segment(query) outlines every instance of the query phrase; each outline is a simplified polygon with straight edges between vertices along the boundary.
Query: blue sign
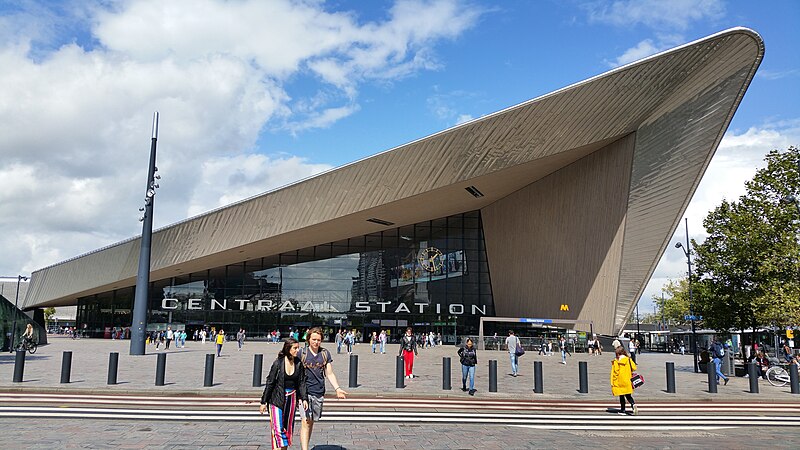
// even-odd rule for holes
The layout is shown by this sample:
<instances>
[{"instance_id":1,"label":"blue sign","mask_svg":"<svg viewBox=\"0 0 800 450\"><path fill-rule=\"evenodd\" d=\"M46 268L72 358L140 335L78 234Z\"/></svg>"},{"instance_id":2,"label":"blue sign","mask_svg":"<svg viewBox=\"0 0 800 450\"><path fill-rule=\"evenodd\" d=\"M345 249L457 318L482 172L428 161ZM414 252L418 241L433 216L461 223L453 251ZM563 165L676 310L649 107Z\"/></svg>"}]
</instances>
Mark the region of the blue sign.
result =
<instances>
[{"instance_id":1,"label":"blue sign","mask_svg":"<svg viewBox=\"0 0 800 450\"><path fill-rule=\"evenodd\" d=\"M532 323L549 324L553 323L552 319L548 319L528 318L522 318L521 317L520 322L527 323Z\"/></svg>"},{"instance_id":2,"label":"blue sign","mask_svg":"<svg viewBox=\"0 0 800 450\"><path fill-rule=\"evenodd\" d=\"M702 320L703 318L703 316L690 315L686 315L684 316L685 320Z\"/></svg>"}]
</instances>

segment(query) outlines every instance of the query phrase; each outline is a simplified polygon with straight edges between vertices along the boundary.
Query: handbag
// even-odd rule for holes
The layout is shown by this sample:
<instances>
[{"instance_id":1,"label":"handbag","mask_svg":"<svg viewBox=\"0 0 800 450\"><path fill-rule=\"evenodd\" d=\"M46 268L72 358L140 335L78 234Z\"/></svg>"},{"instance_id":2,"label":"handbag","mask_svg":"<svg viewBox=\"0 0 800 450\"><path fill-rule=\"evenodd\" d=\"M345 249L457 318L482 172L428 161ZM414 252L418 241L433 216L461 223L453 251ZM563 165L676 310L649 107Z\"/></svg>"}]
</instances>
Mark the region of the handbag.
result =
<instances>
[{"instance_id":1,"label":"handbag","mask_svg":"<svg viewBox=\"0 0 800 450\"><path fill-rule=\"evenodd\" d=\"M515 348L515 356L519 357L525 354L525 351L523 347L518 343L517 344Z\"/></svg>"},{"instance_id":2,"label":"handbag","mask_svg":"<svg viewBox=\"0 0 800 450\"><path fill-rule=\"evenodd\" d=\"M635 389L645 384L645 380L643 376L635 372L633 374L632 372L631 382L633 389Z\"/></svg>"}]
</instances>

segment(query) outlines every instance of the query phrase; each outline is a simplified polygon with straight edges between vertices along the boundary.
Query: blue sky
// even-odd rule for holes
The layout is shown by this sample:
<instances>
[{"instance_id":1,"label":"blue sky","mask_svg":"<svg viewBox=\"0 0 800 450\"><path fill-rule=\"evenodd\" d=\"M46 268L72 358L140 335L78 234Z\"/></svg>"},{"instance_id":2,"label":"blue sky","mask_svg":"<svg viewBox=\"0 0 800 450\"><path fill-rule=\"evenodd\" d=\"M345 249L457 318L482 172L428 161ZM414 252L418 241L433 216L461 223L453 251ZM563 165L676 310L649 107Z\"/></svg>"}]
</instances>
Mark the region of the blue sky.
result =
<instances>
[{"instance_id":1,"label":"blue sky","mask_svg":"<svg viewBox=\"0 0 800 450\"><path fill-rule=\"evenodd\" d=\"M734 26L750 27L764 36L766 56L687 212L692 236L702 240L701 220L723 197L736 198L769 149L800 145L800 73L799 2L699 1L405 1L389 2L333 1L175 0L34 2L0 0L0 122L5 125L0 141L0 175L7 186L0 194L1 249L0 275L23 274L140 233L138 215L144 182L152 111L160 110L159 168L163 177L156 206L156 226L162 226L379 152L552 91L626 63ZM670 246L645 294L647 303L666 280L685 273L684 255Z\"/></svg>"}]
</instances>

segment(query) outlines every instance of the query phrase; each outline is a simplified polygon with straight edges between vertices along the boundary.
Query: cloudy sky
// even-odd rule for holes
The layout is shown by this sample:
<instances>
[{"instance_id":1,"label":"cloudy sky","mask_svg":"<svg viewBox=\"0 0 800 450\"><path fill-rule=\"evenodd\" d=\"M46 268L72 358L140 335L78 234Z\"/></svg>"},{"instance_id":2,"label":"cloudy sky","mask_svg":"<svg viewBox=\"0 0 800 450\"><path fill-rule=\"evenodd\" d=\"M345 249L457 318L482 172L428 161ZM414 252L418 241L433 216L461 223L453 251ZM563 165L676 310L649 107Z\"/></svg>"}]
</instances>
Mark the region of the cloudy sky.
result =
<instances>
[{"instance_id":1,"label":"cloudy sky","mask_svg":"<svg viewBox=\"0 0 800 450\"><path fill-rule=\"evenodd\" d=\"M766 42L766 57L687 212L691 236L702 240L701 218L723 198L737 198L769 149L800 145L800 41L795 27L800 17L800 3L791 0L770 2L768 8L755 2L710 0L634 1L506 1L416 0L391 2L250 0L24 1L0 0L0 232L0 276L23 274L141 233L138 210L143 198L153 110L161 112L158 165L162 179L156 202L155 225L160 227L379 152L549 92L651 54L738 25L758 30ZM646 305L667 279L685 275L684 254L670 246L645 294ZM682 226L674 240L684 239Z\"/></svg>"}]
</instances>

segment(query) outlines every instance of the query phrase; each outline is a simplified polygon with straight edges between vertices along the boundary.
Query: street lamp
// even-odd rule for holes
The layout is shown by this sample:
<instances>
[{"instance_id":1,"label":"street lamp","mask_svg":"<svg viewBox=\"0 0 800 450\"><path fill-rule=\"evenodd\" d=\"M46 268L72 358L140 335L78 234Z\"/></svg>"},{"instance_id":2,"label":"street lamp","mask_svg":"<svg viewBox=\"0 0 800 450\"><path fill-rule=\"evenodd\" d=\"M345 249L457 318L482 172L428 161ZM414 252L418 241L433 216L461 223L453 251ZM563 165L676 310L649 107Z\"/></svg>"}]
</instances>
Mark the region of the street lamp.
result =
<instances>
[{"instance_id":1,"label":"street lamp","mask_svg":"<svg viewBox=\"0 0 800 450\"><path fill-rule=\"evenodd\" d=\"M22 281L28 281L28 277L17 275L17 285L15 297L15 305L14 318L12 328L12 334L10 344L9 353L13 353L16 335L16 327L17 319L18 303L20 283Z\"/></svg>"},{"instance_id":2,"label":"street lamp","mask_svg":"<svg viewBox=\"0 0 800 450\"><path fill-rule=\"evenodd\" d=\"M692 344L694 364L694 372L699 373L697 340L696 336L695 317L693 302L693 295L691 278L692 274L691 251L688 230L688 218L685 219L686 237L686 244L685 248L680 242L675 243L675 247L681 249L684 253L687 259L688 274L689 302L691 326L693 344Z\"/></svg>"}]
</instances>

